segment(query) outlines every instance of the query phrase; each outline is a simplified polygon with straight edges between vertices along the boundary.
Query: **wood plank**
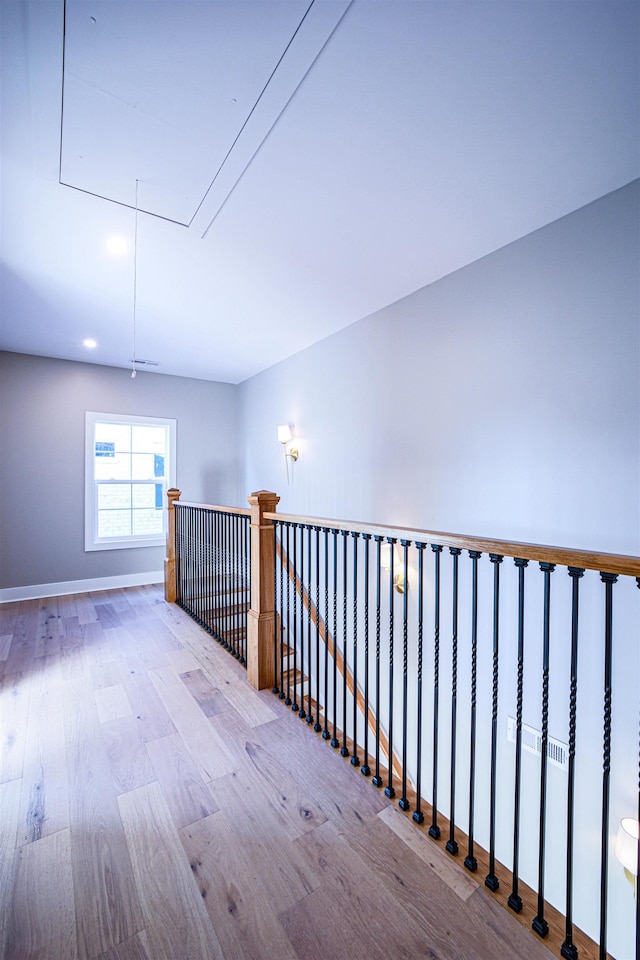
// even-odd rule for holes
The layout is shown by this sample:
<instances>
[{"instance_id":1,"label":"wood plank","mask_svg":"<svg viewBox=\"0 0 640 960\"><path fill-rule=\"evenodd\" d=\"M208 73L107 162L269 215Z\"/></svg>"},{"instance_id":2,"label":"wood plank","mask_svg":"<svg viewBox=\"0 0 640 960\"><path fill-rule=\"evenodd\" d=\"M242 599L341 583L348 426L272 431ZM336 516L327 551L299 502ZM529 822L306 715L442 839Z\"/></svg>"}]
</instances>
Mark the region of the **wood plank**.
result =
<instances>
[{"instance_id":1,"label":"wood plank","mask_svg":"<svg viewBox=\"0 0 640 960\"><path fill-rule=\"evenodd\" d=\"M247 768L242 768L232 774L209 784L215 800L223 812L240 848L250 848L252 864L256 875L268 891L274 910L278 914L287 909L318 888L320 881L318 874L296 844L291 842L282 827L281 817L268 796L255 789L255 780Z\"/></svg>"},{"instance_id":2,"label":"wood plank","mask_svg":"<svg viewBox=\"0 0 640 960\"><path fill-rule=\"evenodd\" d=\"M179 674L180 678L206 717L210 717L231 710L231 704L225 697L220 689L215 687L202 669L198 669Z\"/></svg>"},{"instance_id":3,"label":"wood plank","mask_svg":"<svg viewBox=\"0 0 640 960\"><path fill-rule=\"evenodd\" d=\"M203 780L207 782L227 774L237 767L237 760L233 756L228 742L214 730L209 722L191 696L187 688L170 668L149 671L149 676L192 757Z\"/></svg>"},{"instance_id":4,"label":"wood plank","mask_svg":"<svg viewBox=\"0 0 640 960\"><path fill-rule=\"evenodd\" d=\"M94 697L96 704L99 718L102 723L131 715L133 712L128 697L122 684L118 684L111 687L98 688L94 692Z\"/></svg>"},{"instance_id":5,"label":"wood plank","mask_svg":"<svg viewBox=\"0 0 640 960\"><path fill-rule=\"evenodd\" d=\"M200 669L200 664L191 651L182 648L178 650L171 650L166 652L165 656L168 664L178 676L189 671L196 671Z\"/></svg>"},{"instance_id":6,"label":"wood plank","mask_svg":"<svg viewBox=\"0 0 640 960\"><path fill-rule=\"evenodd\" d=\"M9 651L13 637L12 633L0 636L0 660L6 661L9 653Z\"/></svg>"},{"instance_id":7,"label":"wood plank","mask_svg":"<svg viewBox=\"0 0 640 960\"><path fill-rule=\"evenodd\" d=\"M78 956L71 861L70 830L66 829L22 847L18 851L11 912L4 955L5 960L36 960L36 958L63 957L67 960L77 960Z\"/></svg>"},{"instance_id":8,"label":"wood plank","mask_svg":"<svg viewBox=\"0 0 640 960\"><path fill-rule=\"evenodd\" d=\"M118 797L118 802L131 858L145 923L145 936L150 956L154 958L206 958L210 960L224 960L224 956L205 907L187 857L181 844L159 784L154 782Z\"/></svg>"},{"instance_id":9,"label":"wood plank","mask_svg":"<svg viewBox=\"0 0 640 960\"><path fill-rule=\"evenodd\" d=\"M78 926L78 946L81 960L88 960L131 937L143 927L141 912L102 733L92 692L80 681L74 684L66 684L64 700L72 836L71 851Z\"/></svg>"},{"instance_id":10,"label":"wood plank","mask_svg":"<svg viewBox=\"0 0 640 960\"><path fill-rule=\"evenodd\" d=\"M28 713L31 691L31 681L28 673L6 674L0 681L0 696L2 700L1 750L0 757L0 783L22 778L27 730Z\"/></svg>"},{"instance_id":11,"label":"wood plank","mask_svg":"<svg viewBox=\"0 0 640 960\"><path fill-rule=\"evenodd\" d=\"M150 955L145 948L144 936L145 932L142 931L133 937L111 949L100 956L97 960L155 960Z\"/></svg>"},{"instance_id":12,"label":"wood plank","mask_svg":"<svg viewBox=\"0 0 640 960\"><path fill-rule=\"evenodd\" d=\"M148 742L146 748L156 776L161 785L163 793L176 827L184 827L212 814L218 810L209 786L203 782L198 770L181 737L177 734L159 740Z\"/></svg>"},{"instance_id":13,"label":"wood plank","mask_svg":"<svg viewBox=\"0 0 640 960\"><path fill-rule=\"evenodd\" d=\"M232 705L250 727L257 727L264 723L277 719L278 714L262 697L259 692L247 684L246 677L240 679L226 682L220 687L224 696Z\"/></svg>"},{"instance_id":14,"label":"wood plank","mask_svg":"<svg viewBox=\"0 0 640 960\"><path fill-rule=\"evenodd\" d=\"M452 860L451 856L436 844L398 809L389 804L377 816L428 866L457 896L466 901L477 890L478 884L469 876L465 875L459 864Z\"/></svg>"},{"instance_id":15,"label":"wood plank","mask_svg":"<svg viewBox=\"0 0 640 960\"><path fill-rule=\"evenodd\" d=\"M102 723L102 732L113 783L116 794L124 793L150 782L156 778L139 726L133 714Z\"/></svg>"},{"instance_id":16,"label":"wood plank","mask_svg":"<svg viewBox=\"0 0 640 960\"><path fill-rule=\"evenodd\" d=\"M38 841L43 837L70 827L69 797L62 696L63 688L60 680L62 668L59 658L52 662L38 661L39 669L32 672L30 706L28 713L22 783L20 821L17 841L19 845Z\"/></svg>"},{"instance_id":17,"label":"wood plank","mask_svg":"<svg viewBox=\"0 0 640 960\"><path fill-rule=\"evenodd\" d=\"M6 939L11 906L16 857L16 838L18 826L21 789L21 780L17 779L0 785L0 948L0 957L5 957Z\"/></svg>"},{"instance_id":18,"label":"wood plank","mask_svg":"<svg viewBox=\"0 0 640 960\"><path fill-rule=\"evenodd\" d=\"M278 920L270 901L268 884L257 878L250 847L240 845L222 813L218 812L181 830L180 835L202 898L219 938L225 956L234 960L262 960L266 957L287 960L297 960L298 956Z\"/></svg>"}]
</instances>

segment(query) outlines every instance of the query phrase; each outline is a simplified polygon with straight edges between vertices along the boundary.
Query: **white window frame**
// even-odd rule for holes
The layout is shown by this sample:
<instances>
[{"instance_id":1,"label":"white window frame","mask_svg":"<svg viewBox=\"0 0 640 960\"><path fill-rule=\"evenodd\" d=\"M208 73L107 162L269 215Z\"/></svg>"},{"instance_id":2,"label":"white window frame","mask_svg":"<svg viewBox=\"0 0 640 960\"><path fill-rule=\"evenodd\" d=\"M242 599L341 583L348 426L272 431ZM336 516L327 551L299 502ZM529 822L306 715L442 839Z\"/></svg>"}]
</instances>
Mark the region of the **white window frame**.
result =
<instances>
[{"instance_id":1,"label":"white window frame","mask_svg":"<svg viewBox=\"0 0 640 960\"><path fill-rule=\"evenodd\" d=\"M177 421L173 419L106 413L87 411L85 418L85 551L96 551L155 546L163 546L166 541L167 517L166 488L176 486L176 429ZM97 497L98 483L94 474L95 456L95 427L97 423L119 423L131 426L162 426L169 428L169 470L165 482L163 512L163 534L156 537L130 535L125 537L97 538Z\"/></svg>"}]
</instances>

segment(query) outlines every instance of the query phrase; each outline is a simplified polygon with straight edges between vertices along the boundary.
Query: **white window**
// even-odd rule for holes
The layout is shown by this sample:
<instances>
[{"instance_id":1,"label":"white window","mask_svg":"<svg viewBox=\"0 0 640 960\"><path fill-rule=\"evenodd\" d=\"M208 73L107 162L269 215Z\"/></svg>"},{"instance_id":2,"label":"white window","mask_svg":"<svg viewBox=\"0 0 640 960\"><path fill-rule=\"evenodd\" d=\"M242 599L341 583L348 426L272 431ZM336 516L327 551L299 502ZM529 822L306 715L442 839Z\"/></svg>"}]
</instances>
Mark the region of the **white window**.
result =
<instances>
[{"instance_id":1,"label":"white window","mask_svg":"<svg viewBox=\"0 0 640 960\"><path fill-rule=\"evenodd\" d=\"M166 534L166 493L168 488L175 485L175 446L176 420L86 412L85 521L85 550L120 549L126 547L164 545Z\"/></svg>"}]
</instances>

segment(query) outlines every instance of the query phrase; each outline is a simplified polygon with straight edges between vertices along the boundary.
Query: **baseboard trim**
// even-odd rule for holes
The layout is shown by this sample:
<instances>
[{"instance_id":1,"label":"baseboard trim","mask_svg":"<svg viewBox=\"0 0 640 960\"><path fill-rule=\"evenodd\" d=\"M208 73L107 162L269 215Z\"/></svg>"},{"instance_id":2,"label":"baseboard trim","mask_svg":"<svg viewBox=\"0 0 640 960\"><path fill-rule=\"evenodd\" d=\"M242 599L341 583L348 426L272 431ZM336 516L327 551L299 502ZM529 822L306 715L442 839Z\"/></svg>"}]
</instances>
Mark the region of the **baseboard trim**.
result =
<instances>
[{"instance_id":1,"label":"baseboard trim","mask_svg":"<svg viewBox=\"0 0 640 960\"><path fill-rule=\"evenodd\" d=\"M164 574L161 570L142 573L121 575L81 580L5 588L0 590L0 604L15 601L44 598L85 593L134 586L162 583L164 579Z\"/></svg>"}]
</instances>

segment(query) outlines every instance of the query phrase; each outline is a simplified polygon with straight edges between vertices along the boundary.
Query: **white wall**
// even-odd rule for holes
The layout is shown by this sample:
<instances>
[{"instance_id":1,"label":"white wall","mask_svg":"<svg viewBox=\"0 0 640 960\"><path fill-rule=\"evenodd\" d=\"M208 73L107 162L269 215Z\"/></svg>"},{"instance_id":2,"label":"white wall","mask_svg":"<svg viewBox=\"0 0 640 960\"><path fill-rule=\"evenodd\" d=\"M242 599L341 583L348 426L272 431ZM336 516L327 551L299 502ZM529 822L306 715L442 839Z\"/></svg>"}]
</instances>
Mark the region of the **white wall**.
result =
<instances>
[{"instance_id":1,"label":"white wall","mask_svg":"<svg viewBox=\"0 0 640 960\"><path fill-rule=\"evenodd\" d=\"M640 551L640 307L638 206L639 180L361 321L240 385L243 488L273 490L281 495L280 512L385 523L639 555ZM603 713L602 588L596 573L583 580L578 710L575 922L598 938L599 856ZM629 578L616 586L610 836L609 951L619 959L633 955L633 896L612 853L618 819L637 810L637 715L639 687L638 590ZM505 586L516 578L512 562L504 562L498 764L500 781L507 791L498 802L498 857L510 864L514 750L505 737L507 715L515 716L515 596ZM553 581L550 735L567 742L570 620L569 577L559 569ZM564 910L564 837L567 774L550 770L546 894L559 909ZM534 563L529 568L525 722L540 729L541 650L540 573ZM521 865L525 879L536 882L539 762L525 754ZM491 675L490 586L480 627L484 637L479 655L479 753L488 752ZM288 421L295 425L301 455L289 487L275 427ZM468 608L461 605L459 707L461 726L468 704ZM449 613L443 613L441 704L446 746L450 658ZM478 771L476 839L487 847L487 768ZM464 742L457 753L460 783L469 775ZM447 813L447 776L443 767L438 805ZM464 796L457 807L464 824Z\"/></svg>"},{"instance_id":2,"label":"white wall","mask_svg":"<svg viewBox=\"0 0 640 960\"><path fill-rule=\"evenodd\" d=\"M629 185L455 273L277 365L241 385L241 431L245 471L241 489L271 488L282 496L281 508L294 512L414 525L420 527L629 553L640 553L640 337L638 311L638 181ZM293 486L287 488L281 448L275 437L278 423L294 422L301 449Z\"/></svg>"},{"instance_id":3,"label":"white wall","mask_svg":"<svg viewBox=\"0 0 640 960\"><path fill-rule=\"evenodd\" d=\"M164 551L162 547L84 552L84 446L85 410L177 419L177 483L186 500L236 505L237 495L237 390L236 386L142 372L132 381L129 371L103 366L14 354L0 353L0 544L0 588L8 588L147 573L162 570Z\"/></svg>"}]
</instances>

